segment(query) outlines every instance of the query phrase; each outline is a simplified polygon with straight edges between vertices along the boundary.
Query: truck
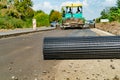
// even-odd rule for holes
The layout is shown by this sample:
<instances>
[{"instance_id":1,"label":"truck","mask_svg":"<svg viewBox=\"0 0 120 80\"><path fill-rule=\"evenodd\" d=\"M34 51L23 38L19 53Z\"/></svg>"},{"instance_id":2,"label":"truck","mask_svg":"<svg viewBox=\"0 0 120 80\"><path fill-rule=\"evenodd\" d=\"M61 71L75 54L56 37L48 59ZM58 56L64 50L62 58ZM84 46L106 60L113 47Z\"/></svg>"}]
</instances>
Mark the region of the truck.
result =
<instances>
[{"instance_id":1,"label":"truck","mask_svg":"<svg viewBox=\"0 0 120 80\"><path fill-rule=\"evenodd\" d=\"M61 29L72 28L76 27L81 28L83 28L84 24L83 10L82 4L80 3L71 3L67 4L63 6L62 7L62 24Z\"/></svg>"}]
</instances>

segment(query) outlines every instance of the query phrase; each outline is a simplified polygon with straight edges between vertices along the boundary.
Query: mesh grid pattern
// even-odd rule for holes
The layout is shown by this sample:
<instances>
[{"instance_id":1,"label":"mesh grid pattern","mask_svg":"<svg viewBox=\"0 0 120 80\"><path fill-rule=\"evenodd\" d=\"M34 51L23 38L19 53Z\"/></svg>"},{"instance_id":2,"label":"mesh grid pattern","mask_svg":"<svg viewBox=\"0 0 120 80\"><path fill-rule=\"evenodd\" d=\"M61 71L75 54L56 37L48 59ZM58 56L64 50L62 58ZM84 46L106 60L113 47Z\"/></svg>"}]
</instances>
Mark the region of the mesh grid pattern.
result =
<instances>
[{"instance_id":1,"label":"mesh grid pattern","mask_svg":"<svg viewBox=\"0 0 120 80\"><path fill-rule=\"evenodd\" d=\"M107 36L95 37L97 36L93 37L91 36L89 37L46 37L44 40L44 45L43 49L44 59L47 60L58 59L56 60L67 59L115 59L113 58L118 59L120 59L120 36Z\"/></svg>"}]
</instances>

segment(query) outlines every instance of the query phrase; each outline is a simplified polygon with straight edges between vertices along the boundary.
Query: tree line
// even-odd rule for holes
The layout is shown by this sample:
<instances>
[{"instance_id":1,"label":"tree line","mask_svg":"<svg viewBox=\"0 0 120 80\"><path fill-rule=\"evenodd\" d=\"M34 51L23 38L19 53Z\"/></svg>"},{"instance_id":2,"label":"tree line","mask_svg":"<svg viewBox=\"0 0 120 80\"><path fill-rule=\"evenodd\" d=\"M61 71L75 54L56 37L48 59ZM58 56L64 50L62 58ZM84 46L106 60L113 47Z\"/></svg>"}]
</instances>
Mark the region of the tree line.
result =
<instances>
[{"instance_id":1,"label":"tree line","mask_svg":"<svg viewBox=\"0 0 120 80\"><path fill-rule=\"evenodd\" d=\"M40 10L36 11L32 9L33 3L31 0L0 0L0 28L8 29L21 28L27 28L32 27L32 20L34 17L37 21L37 25L38 27L43 26L49 26L50 24L50 22L57 21L59 22L61 19L61 13L59 11L51 10L50 14L46 14L45 12Z\"/></svg>"},{"instance_id":2,"label":"tree line","mask_svg":"<svg viewBox=\"0 0 120 80\"><path fill-rule=\"evenodd\" d=\"M116 21L120 22L120 0L117 0L116 5L116 6L111 7L103 9L101 12L101 16L100 17L96 19L96 22L100 22L100 19L109 19L110 22L115 21Z\"/></svg>"}]
</instances>

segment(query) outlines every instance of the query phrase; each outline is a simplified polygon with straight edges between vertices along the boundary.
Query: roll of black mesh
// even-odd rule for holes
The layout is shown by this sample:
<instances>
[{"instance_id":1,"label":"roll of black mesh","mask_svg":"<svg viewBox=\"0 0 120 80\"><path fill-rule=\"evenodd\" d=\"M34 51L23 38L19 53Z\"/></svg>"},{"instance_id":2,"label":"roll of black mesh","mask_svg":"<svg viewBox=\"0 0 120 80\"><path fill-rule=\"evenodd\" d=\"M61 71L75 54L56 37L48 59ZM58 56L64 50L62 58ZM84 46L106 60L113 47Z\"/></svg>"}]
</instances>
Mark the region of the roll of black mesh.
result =
<instances>
[{"instance_id":1,"label":"roll of black mesh","mask_svg":"<svg viewBox=\"0 0 120 80\"><path fill-rule=\"evenodd\" d=\"M44 59L46 60L50 60L57 59L55 60L70 59L120 59L120 36L105 36L93 37L89 36L91 37L48 37L44 38L44 42L43 51Z\"/></svg>"}]
</instances>

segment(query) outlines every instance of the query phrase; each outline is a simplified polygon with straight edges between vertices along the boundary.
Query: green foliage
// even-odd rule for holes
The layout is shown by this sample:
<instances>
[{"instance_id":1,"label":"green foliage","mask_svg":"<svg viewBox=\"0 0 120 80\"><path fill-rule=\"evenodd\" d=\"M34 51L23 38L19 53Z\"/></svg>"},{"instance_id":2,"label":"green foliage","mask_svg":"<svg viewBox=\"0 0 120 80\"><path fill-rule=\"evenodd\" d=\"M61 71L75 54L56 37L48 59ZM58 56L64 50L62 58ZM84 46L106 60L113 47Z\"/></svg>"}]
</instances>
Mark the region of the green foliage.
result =
<instances>
[{"instance_id":1,"label":"green foliage","mask_svg":"<svg viewBox=\"0 0 120 80\"><path fill-rule=\"evenodd\" d=\"M9 16L16 18L19 18L20 20L21 16L21 12L20 14L17 10L13 9L9 9L9 11L8 9L6 15Z\"/></svg>"},{"instance_id":2,"label":"green foliage","mask_svg":"<svg viewBox=\"0 0 120 80\"><path fill-rule=\"evenodd\" d=\"M95 22L98 23L100 22L100 18L96 18Z\"/></svg>"},{"instance_id":3,"label":"green foliage","mask_svg":"<svg viewBox=\"0 0 120 80\"><path fill-rule=\"evenodd\" d=\"M25 27L23 28L28 28L29 25L29 27L32 26L32 19L24 21L20 19L12 18L7 16L5 17L1 17L0 20L0 29L10 29L21 28ZM31 25L30 23L31 20Z\"/></svg>"},{"instance_id":4,"label":"green foliage","mask_svg":"<svg viewBox=\"0 0 120 80\"><path fill-rule=\"evenodd\" d=\"M57 22L61 21L62 17L61 13L57 11L52 10L49 16L49 18L50 22L57 21Z\"/></svg>"},{"instance_id":5,"label":"green foliage","mask_svg":"<svg viewBox=\"0 0 120 80\"><path fill-rule=\"evenodd\" d=\"M32 5L32 1L30 0L29 0L4 0L0 1L0 30L1 28L4 29L8 29L23 28L28 28L32 26L32 19L34 15L34 11L31 7ZM14 1L14 3L12 2Z\"/></svg>"},{"instance_id":6,"label":"green foliage","mask_svg":"<svg viewBox=\"0 0 120 80\"><path fill-rule=\"evenodd\" d=\"M120 18L120 9L116 7L112 7L108 9L110 10L106 11L105 9L101 12L101 16L100 19L106 19L106 18L110 20L111 21L120 21L119 16Z\"/></svg>"},{"instance_id":7,"label":"green foliage","mask_svg":"<svg viewBox=\"0 0 120 80\"><path fill-rule=\"evenodd\" d=\"M51 16L53 14L54 10L51 10L50 14L48 15Z\"/></svg>"},{"instance_id":8,"label":"green foliage","mask_svg":"<svg viewBox=\"0 0 120 80\"><path fill-rule=\"evenodd\" d=\"M120 0L117 0L117 6L120 10Z\"/></svg>"},{"instance_id":9,"label":"green foliage","mask_svg":"<svg viewBox=\"0 0 120 80\"><path fill-rule=\"evenodd\" d=\"M119 15L118 8L116 7L111 7L109 11L109 17L108 17L110 21L118 21L118 13Z\"/></svg>"},{"instance_id":10,"label":"green foliage","mask_svg":"<svg viewBox=\"0 0 120 80\"><path fill-rule=\"evenodd\" d=\"M27 28L32 27L32 19L35 18L36 18L37 22L37 26L47 26L51 25L49 23L49 15L46 14L42 11L41 10L35 11L31 8L33 4L31 0L2 0L2 1L0 0L0 29L8 29L23 28ZM59 19L60 18L56 19L59 20Z\"/></svg>"},{"instance_id":11,"label":"green foliage","mask_svg":"<svg viewBox=\"0 0 120 80\"><path fill-rule=\"evenodd\" d=\"M20 20L14 18L10 18L6 17L7 18L0 18L0 28L7 29L22 28L22 25L20 24L24 23Z\"/></svg>"},{"instance_id":12,"label":"green foliage","mask_svg":"<svg viewBox=\"0 0 120 80\"><path fill-rule=\"evenodd\" d=\"M31 0L20 0L22 1L18 0L14 0L14 6L15 6L17 11L21 13L21 18L24 19L27 17L33 17L34 15L34 10L31 8L32 6L33 5Z\"/></svg>"},{"instance_id":13,"label":"green foliage","mask_svg":"<svg viewBox=\"0 0 120 80\"><path fill-rule=\"evenodd\" d=\"M39 11L34 12L34 16L35 15L42 13L45 13L41 10L37 10Z\"/></svg>"},{"instance_id":14,"label":"green foliage","mask_svg":"<svg viewBox=\"0 0 120 80\"><path fill-rule=\"evenodd\" d=\"M110 20L111 22L114 21L119 21L120 23L120 0L117 0L117 6L115 7L111 7L108 9L103 9L103 11L101 13L101 17L98 19L106 19L106 18Z\"/></svg>"},{"instance_id":15,"label":"green foliage","mask_svg":"<svg viewBox=\"0 0 120 80\"><path fill-rule=\"evenodd\" d=\"M102 9L104 10L101 12L102 17L101 15L101 18L104 19L108 18L109 14L108 16L108 13L106 9Z\"/></svg>"},{"instance_id":16,"label":"green foliage","mask_svg":"<svg viewBox=\"0 0 120 80\"><path fill-rule=\"evenodd\" d=\"M48 15L44 13L40 13L34 16L34 18L35 18L37 22L37 23L38 28L40 26L49 26L49 15Z\"/></svg>"},{"instance_id":17,"label":"green foliage","mask_svg":"<svg viewBox=\"0 0 120 80\"><path fill-rule=\"evenodd\" d=\"M0 9L7 8L6 4L2 2L0 2Z\"/></svg>"},{"instance_id":18,"label":"green foliage","mask_svg":"<svg viewBox=\"0 0 120 80\"><path fill-rule=\"evenodd\" d=\"M25 23L23 27L24 28L31 28L32 26L32 19L27 19L24 21Z\"/></svg>"},{"instance_id":19,"label":"green foliage","mask_svg":"<svg viewBox=\"0 0 120 80\"><path fill-rule=\"evenodd\" d=\"M26 13L25 14L26 18L30 18L34 17L34 10L33 9L29 7L29 8L26 9Z\"/></svg>"}]
</instances>

